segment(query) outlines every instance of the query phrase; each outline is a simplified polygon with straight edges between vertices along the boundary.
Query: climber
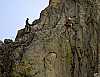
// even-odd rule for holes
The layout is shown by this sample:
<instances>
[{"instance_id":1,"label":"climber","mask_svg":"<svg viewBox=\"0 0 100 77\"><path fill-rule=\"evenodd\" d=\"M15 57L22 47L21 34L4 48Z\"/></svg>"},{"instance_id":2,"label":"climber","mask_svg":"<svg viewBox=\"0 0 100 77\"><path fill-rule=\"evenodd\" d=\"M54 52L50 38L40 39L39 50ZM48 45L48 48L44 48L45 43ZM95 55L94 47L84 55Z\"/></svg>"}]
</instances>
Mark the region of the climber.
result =
<instances>
[{"instance_id":1,"label":"climber","mask_svg":"<svg viewBox=\"0 0 100 77\"><path fill-rule=\"evenodd\" d=\"M68 18L66 15L65 21L66 21L64 25L66 27L65 32L69 29L67 28L72 28L73 25L71 17Z\"/></svg>"},{"instance_id":2,"label":"climber","mask_svg":"<svg viewBox=\"0 0 100 77\"><path fill-rule=\"evenodd\" d=\"M71 28L73 24L72 25L72 21L70 17L68 17L70 18L66 17L66 23L64 24L67 30L70 26Z\"/></svg>"},{"instance_id":3,"label":"climber","mask_svg":"<svg viewBox=\"0 0 100 77\"><path fill-rule=\"evenodd\" d=\"M29 19L28 17L26 20L26 24L27 26L30 25L28 21Z\"/></svg>"},{"instance_id":4,"label":"climber","mask_svg":"<svg viewBox=\"0 0 100 77\"><path fill-rule=\"evenodd\" d=\"M31 23L30 25L28 20L30 19L29 18L26 19L25 31L25 32L29 32L30 30Z\"/></svg>"}]
</instances>

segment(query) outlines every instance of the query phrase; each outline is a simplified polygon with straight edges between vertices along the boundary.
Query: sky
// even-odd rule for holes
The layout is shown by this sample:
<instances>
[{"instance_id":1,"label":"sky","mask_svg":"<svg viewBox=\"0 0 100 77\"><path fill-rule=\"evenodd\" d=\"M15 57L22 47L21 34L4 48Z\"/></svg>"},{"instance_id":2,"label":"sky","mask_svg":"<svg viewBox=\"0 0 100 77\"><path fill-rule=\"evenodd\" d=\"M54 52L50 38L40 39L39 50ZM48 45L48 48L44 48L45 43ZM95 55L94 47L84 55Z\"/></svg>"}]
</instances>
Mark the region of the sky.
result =
<instances>
[{"instance_id":1,"label":"sky","mask_svg":"<svg viewBox=\"0 0 100 77\"><path fill-rule=\"evenodd\" d=\"M41 10L42 10L46 7L48 6L49 2L49 0L0 0L0 40L4 41L2 40L7 39L12 39L14 40L16 36L18 30L19 30L25 27L25 22L26 18L29 18L29 22L32 23L32 21L39 18Z\"/></svg>"}]
</instances>

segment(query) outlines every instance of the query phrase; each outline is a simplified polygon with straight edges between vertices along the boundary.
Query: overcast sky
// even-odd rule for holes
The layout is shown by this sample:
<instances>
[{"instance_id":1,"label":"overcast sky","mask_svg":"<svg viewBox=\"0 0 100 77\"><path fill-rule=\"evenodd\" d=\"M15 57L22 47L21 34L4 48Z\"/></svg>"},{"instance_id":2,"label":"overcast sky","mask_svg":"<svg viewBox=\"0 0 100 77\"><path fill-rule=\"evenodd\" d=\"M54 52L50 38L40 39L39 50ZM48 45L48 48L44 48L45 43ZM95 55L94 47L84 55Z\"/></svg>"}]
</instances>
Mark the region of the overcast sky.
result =
<instances>
[{"instance_id":1,"label":"overcast sky","mask_svg":"<svg viewBox=\"0 0 100 77\"><path fill-rule=\"evenodd\" d=\"M14 39L17 33L17 29L18 30L24 27L26 18L28 17L30 19L30 23L35 19L39 18L41 10L42 10L46 7L48 6L49 2L49 0L0 0L0 40L4 40L6 38L15 40Z\"/></svg>"}]
</instances>

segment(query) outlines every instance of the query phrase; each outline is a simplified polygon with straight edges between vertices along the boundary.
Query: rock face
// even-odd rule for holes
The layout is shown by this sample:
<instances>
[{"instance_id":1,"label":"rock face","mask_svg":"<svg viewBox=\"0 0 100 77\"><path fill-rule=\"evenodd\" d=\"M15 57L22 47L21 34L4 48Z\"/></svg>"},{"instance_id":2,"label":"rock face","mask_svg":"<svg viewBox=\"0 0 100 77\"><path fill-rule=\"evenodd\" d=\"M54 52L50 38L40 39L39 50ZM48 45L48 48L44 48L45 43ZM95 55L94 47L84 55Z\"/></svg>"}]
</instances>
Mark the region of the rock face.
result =
<instances>
[{"instance_id":1,"label":"rock face","mask_svg":"<svg viewBox=\"0 0 100 77\"><path fill-rule=\"evenodd\" d=\"M9 44L5 44L0 47L0 77L93 77L99 74L100 69L99 68L99 61L100 55L99 57L100 49L100 37L99 39L100 33L100 1L98 0L50 0L49 2L49 6L42 11L38 20L33 21L33 24L24 28L24 29L19 30L15 40L16 41ZM66 19L67 19L70 18L72 25L70 26L64 26L66 23Z\"/></svg>"}]
</instances>

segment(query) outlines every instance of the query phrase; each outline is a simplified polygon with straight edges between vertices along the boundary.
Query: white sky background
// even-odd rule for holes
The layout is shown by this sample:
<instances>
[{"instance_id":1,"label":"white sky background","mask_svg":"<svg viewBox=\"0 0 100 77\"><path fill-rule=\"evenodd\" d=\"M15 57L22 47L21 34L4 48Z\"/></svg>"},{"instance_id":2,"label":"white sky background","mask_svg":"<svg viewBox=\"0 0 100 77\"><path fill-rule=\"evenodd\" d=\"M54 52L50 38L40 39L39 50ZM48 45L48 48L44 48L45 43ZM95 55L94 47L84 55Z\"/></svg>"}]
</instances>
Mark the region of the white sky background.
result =
<instances>
[{"instance_id":1,"label":"white sky background","mask_svg":"<svg viewBox=\"0 0 100 77\"><path fill-rule=\"evenodd\" d=\"M22 28L24 28L25 24L25 21L27 17L30 19L30 23L34 20L39 18L41 10L42 10L46 7L48 6L49 2L49 0L0 0L0 40L4 40L5 38L12 39L14 40L18 30Z\"/></svg>"}]
</instances>

